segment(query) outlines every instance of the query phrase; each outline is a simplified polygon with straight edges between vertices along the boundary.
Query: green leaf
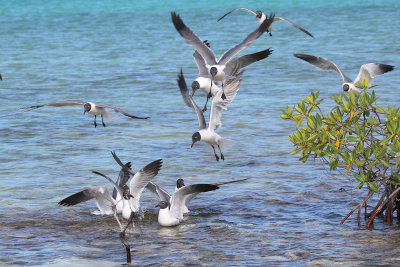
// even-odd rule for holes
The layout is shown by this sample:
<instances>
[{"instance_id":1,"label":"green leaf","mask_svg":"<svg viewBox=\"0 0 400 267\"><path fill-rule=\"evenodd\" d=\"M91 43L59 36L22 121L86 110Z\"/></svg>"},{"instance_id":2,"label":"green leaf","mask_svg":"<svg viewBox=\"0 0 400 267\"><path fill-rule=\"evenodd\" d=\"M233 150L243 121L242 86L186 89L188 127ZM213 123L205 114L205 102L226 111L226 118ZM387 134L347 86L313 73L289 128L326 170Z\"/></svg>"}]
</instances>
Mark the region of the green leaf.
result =
<instances>
[{"instance_id":1,"label":"green leaf","mask_svg":"<svg viewBox=\"0 0 400 267\"><path fill-rule=\"evenodd\" d=\"M390 163L382 159L380 160L383 165L388 168L392 168L391 167Z\"/></svg>"},{"instance_id":2,"label":"green leaf","mask_svg":"<svg viewBox=\"0 0 400 267\"><path fill-rule=\"evenodd\" d=\"M349 136L347 137L348 141L352 142L356 142L360 141L357 137L351 136Z\"/></svg>"},{"instance_id":3,"label":"green leaf","mask_svg":"<svg viewBox=\"0 0 400 267\"><path fill-rule=\"evenodd\" d=\"M375 184L371 182L367 182L368 185L370 189L371 189L376 192L378 192L378 188Z\"/></svg>"}]
</instances>

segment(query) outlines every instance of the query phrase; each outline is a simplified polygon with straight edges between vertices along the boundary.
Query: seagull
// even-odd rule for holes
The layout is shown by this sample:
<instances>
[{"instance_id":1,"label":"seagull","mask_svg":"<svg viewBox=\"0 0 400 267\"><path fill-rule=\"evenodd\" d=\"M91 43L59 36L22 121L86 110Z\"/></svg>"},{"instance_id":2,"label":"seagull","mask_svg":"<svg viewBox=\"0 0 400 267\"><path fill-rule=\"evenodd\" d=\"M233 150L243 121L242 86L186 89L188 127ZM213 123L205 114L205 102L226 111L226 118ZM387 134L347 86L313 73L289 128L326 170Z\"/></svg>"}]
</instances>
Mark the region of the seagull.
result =
<instances>
[{"instance_id":1,"label":"seagull","mask_svg":"<svg viewBox=\"0 0 400 267\"><path fill-rule=\"evenodd\" d=\"M97 115L100 115L102 119L102 124L104 128L106 126L102 118L109 120L115 120L118 116L114 114L107 112L106 109L111 109L124 115L134 119L147 119L150 117L138 117L130 114L126 112L119 108L111 106L107 104L103 104L91 102L86 102L79 100L67 100L65 101L58 101L45 104L41 105L32 106L25 108L31 110L46 106L53 106L57 107L70 106L84 106L84 115L87 111L87 113L95 116L94 121L94 126L97 127L96 118Z\"/></svg>"},{"instance_id":2,"label":"seagull","mask_svg":"<svg viewBox=\"0 0 400 267\"><path fill-rule=\"evenodd\" d=\"M274 18L273 14L267 19L255 30L251 33L240 43L224 53L221 57L217 60L214 52L189 28L185 25L180 17L175 12L171 12L172 21L176 29L184 39L186 43L190 44L203 58L205 60L208 72L211 76L212 81L220 82L224 81L226 74L225 68L229 68L229 64L232 58L243 49L247 47L266 31L271 24ZM224 89L221 96L224 100L225 98ZM223 82L222 84L223 89Z\"/></svg>"},{"instance_id":3,"label":"seagull","mask_svg":"<svg viewBox=\"0 0 400 267\"><path fill-rule=\"evenodd\" d=\"M94 199L99 210L101 215L110 215L114 214L114 210L115 208L117 213L122 213L124 209L129 209L128 200L129 198L133 198L133 196L130 192L129 188L126 184L126 182L129 178L129 173L122 168L116 183L114 183L111 179L107 177L108 180L114 185L115 195L114 194L111 196L106 186L98 186L90 188L87 188L64 199L59 202L58 205L68 206L72 206L89 200ZM131 163L129 162L124 165L127 168L131 168ZM97 172L93 172L103 176L106 176L102 174Z\"/></svg>"},{"instance_id":4,"label":"seagull","mask_svg":"<svg viewBox=\"0 0 400 267\"><path fill-rule=\"evenodd\" d=\"M361 83L364 79L367 83L366 89L370 87L375 77L385 73L393 70L394 66L390 65L374 63L370 63L364 64L360 67L360 71L358 75L354 81L347 77L335 63L329 60L324 58L311 55L301 54L294 54L294 56L306 61L311 64L323 70L335 71L341 75L343 82L342 87L343 91L347 92L351 89L356 96L362 92L358 89L363 87Z\"/></svg>"},{"instance_id":5,"label":"seagull","mask_svg":"<svg viewBox=\"0 0 400 267\"><path fill-rule=\"evenodd\" d=\"M135 173L130 169L123 165L121 161L118 157L115 152L111 152L111 153L116 161L123 169L127 171L133 175L133 177L130 182L130 193L134 196L133 200L130 198L130 203L132 212L139 213L139 215L142 215L142 211L140 207L140 197L144 189L151 180L157 175L159 171L162 166L162 159L157 160L149 164L139 171L140 172Z\"/></svg>"},{"instance_id":6,"label":"seagull","mask_svg":"<svg viewBox=\"0 0 400 267\"><path fill-rule=\"evenodd\" d=\"M184 186L179 189L171 196L169 200L162 200L155 206L160 208L158 216L158 223L162 226L174 226L179 224L183 219L183 214L186 201L187 197L193 194L198 194L202 192L206 192L218 189L219 188L217 185L209 184L192 184L194 185ZM160 199L163 199L163 196L160 196Z\"/></svg>"},{"instance_id":7,"label":"seagull","mask_svg":"<svg viewBox=\"0 0 400 267\"><path fill-rule=\"evenodd\" d=\"M258 10L255 12L249 9L245 8L237 8L235 9L230 11L217 20L219 21L222 20L224 17L238 10L244 10L256 15L256 18L260 26L265 20L266 18L266 15L260 10ZM294 23L289 20L282 17L275 17L273 20L273 22L280 21L285 21L291 25L302 31L311 37L314 38L313 35L306 30L300 26ZM268 33L269 31L269 35L272 36L271 32L272 28L272 25L270 25L267 30Z\"/></svg>"},{"instance_id":8,"label":"seagull","mask_svg":"<svg viewBox=\"0 0 400 267\"><path fill-rule=\"evenodd\" d=\"M191 147L193 147L194 143L199 141L203 141L212 146L217 162L219 158L215 151L215 145L219 148L221 159L224 160L224 155L222 154L222 150L234 142L228 139L223 138L214 131L221 126L222 109L226 110L228 105L232 102L238 91L241 80L240 81L243 71L236 75L234 79L228 81L225 88L226 98L223 100L221 96L224 91L219 90L212 101L208 127L207 128L203 113L194 101L190 94L181 69L181 71L177 80L183 99L186 105L194 109L198 117L200 130L192 135L192 142Z\"/></svg>"},{"instance_id":9,"label":"seagull","mask_svg":"<svg viewBox=\"0 0 400 267\"><path fill-rule=\"evenodd\" d=\"M165 190L154 183L150 181L146 187L146 188L155 194L159 197L161 201L165 201L169 203L171 203L171 198L172 196ZM182 205L182 210L183 214L186 214L190 212L187 206L192 199L197 196L200 192L196 193L193 193L186 196L185 199L184 203ZM180 189L185 186L184 181L182 178L178 179L177 180L174 192L175 193ZM217 183L212 184L218 186L226 184L239 182L244 181L249 179L247 178L243 179Z\"/></svg>"},{"instance_id":10,"label":"seagull","mask_svg":"<svg viewBox=\"0 0 400 267\"><path fill-rule=\"evenodd\" d=\"M204 112L207 110L207 106L208 100L218 92L219 88L216 84L212 82L210 75L208 74L207 65L205 61L201 55L196 51L193 55L194 58L199 70L199 77L194 80L192 84L192 98L194 95L196 90L200 89L207 95L207 99L204 107L202 111ZM227 64L225 69L225 73L227 73L228 77L232 77L236 73L237 69L241 69L255 62L263 59L268 57L272 52L271 48L264 50L259 52L238 57L232 60Z\"/></svg>"}]
</instances>

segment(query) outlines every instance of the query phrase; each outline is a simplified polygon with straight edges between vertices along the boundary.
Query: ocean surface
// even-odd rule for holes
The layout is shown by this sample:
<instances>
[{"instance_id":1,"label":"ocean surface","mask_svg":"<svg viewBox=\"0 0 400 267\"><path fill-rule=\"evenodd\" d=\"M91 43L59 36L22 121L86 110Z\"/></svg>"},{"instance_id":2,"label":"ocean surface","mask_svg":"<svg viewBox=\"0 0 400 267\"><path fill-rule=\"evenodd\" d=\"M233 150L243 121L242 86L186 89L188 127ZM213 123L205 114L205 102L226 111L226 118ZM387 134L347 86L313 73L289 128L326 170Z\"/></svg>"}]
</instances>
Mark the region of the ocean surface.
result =
<instances>
[{"instance_id":1,"label":"ocean surface","mask_svg":"<svg viewBox=\"0 0 400 267\"><path fill-rule=\"evenodd\" d=\"M191 212L178 227L162 228L157 224L157 199L148 192L143 193L141 204L146 211L144 219L129 231L128 238L132 247L132 264L137 265L164 264L168 266L191 265L225 266L230 265L304 266L337 265L400 265L400 224L389 226L377 217L373 230L358 229L355 214L342 225L338 224L366 194L366 190L357 190L354 178L331 172L318 161L303 164L290 154L293 148L287 137L295 130L295 124L280 119L281 109L296 103L312 91L320 90L327 110L333 106L332 96L341 92L341 76L332 72L324 72L292 56L296 52L326 57L337 63L348 77L355 78L362 64L370 62L384 63L397 66L395 70L376 78L376 93L382 106L398 106L400 102L400 4L398 0L374 1L182 1L80 1L11 0L0 2L0 69L3 79L0 84L0 265L85 266L117 266L126 263L125 251L119 239L119 227L112 216L100 216L91 214L97 209L93 201L70 207L58 206L58 201L87 187L111 184L90 172L96 170L116 179L120 169L109 152L114 150L123 162L131 161L135 171L160 157L165 163L154 181L172 193L176 179L183 178L187 184L220 182L248 178L246 182L221 186L219 190L199 195L190 205ZM223 116L219 134L236 142L225 154L225 161L216 162L214 155L197 142L191 149L191 136L198 128L197 116L183 102L175 79L181 68L189 85L199 73L192 56L194 50L184 42L171 23L170 12L175 10L202 39L207 39L218 56L245 38L257 25L254 15L239 10L217 23L219 17L237 7L273 12L302 26L314 35L314 39L284 22L275 22L271 38L266 34L240 53L242 55L270 48L274 50L270 57L247 68L238 95ZM29 111L20 108L68 99L99 102L117 106L137 116L151 116L149 120L133 120L124 116L94 128L92 115L84 115L81 107L46 107ZM204 104L205 96L199 91L194 98L200 107Z\"/></svg>"}]
</instances>

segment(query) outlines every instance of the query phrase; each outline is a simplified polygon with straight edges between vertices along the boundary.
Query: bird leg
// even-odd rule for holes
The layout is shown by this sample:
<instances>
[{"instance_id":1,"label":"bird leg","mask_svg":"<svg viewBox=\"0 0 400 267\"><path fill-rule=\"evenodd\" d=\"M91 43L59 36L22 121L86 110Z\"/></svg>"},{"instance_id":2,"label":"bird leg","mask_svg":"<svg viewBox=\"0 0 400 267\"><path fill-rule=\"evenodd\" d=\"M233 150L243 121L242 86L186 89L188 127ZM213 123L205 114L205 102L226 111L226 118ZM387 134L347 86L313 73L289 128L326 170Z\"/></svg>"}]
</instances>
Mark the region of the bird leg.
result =
<instances>
[{"instance_id":1,"label":"bird leg","mask_svg":"<svg viewBox=\"0 0 400 267\"><path fill-rule=\"evenodd\" d=\"M214 151L214 155L215 155L217 161L219 161L219 158L215 151L215 149L213 145L211 145Z\"/></svg>"},{"instance_id":2,"label":"bird leg","mask_svg":"<svg viewBox=\"0 0 400 267\"><path fill-rule=\"evenodd\" d=\"M222 81L222 96L221 97L224 101L226 98L226 96L224 92L224 86L223 88L224 85Z\"/></svg>"},{"instance_id":3,"label":"bird leg","mask_svg":"<svg viewBox=\"0 0 400 267\"><path fill-rule=\"evenodd\" d=\"M94 117L94 123L95 129L97 127L96 118L96 114Z\"/></svg>"},{"instance_id":4,"label":"bird leg","mask_svg":"<svg viewBox=\"0 0 400 267\"><path fill-rule=\"evenodd\" d=\"M209 93L208 93L206 102L204 108L202 110L203 114L207 109L207 105L209 98L213 97L212 96L211 92L211 88Z\"/></svg>"},{"instance_id":5,"label":"bird leg","mask_svg":"<svg viewBox=\"0 0 400 267\"><path fill-rule=\"evenodd\" d=\"M106 126L103 119L103 115L101 115L102 121L102 122L103 127L107 127Z\"/></svg>"},{"instance_id":6,"label":"bird leg","mask_svg":"<svg viewBox=\"0 0 400 267\"><path fill-rule=\"evenodd\" d=\"M224 155L223 155L219 145L218 146L220 152L221 158L224 162Z\"/></svg>"}]
</instances>

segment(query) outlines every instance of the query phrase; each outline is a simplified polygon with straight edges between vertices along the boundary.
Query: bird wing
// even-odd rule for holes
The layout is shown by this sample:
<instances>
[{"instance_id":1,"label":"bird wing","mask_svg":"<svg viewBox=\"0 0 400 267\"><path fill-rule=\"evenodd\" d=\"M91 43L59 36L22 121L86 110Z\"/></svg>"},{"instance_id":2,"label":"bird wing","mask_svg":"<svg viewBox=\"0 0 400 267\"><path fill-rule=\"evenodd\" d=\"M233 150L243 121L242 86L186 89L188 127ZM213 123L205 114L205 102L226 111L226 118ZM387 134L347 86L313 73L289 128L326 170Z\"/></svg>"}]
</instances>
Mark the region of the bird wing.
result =
<instances>
[{"instance_id":1,"label":"bird wing","mask_svg":"<svg viewBox=\"0 0 400 267\"><path fill-rule=\"evenodd\" d=\"M361 85L361 80L365 80L368 76L368 82L367 89L371 85L375 77L385 73L394 69L394 66L384 64L372 63L366 63L368 64L363 64L360 69L360 71L354 82L355 85Z\"/></svg>"},{"instance_id":2,"label":"bird wing","mask_svg":"<svg viewBox=\"0 0 400 267\"><path fill-rule=\"evenodd\" d=\"M150 181L147 185L146 188L155 194L159 197L161 201L165 201L169 204L170 204L170 200L171 196L168 192L154 183Z\"/></svg>"},{"instance_id":3,"label":"bird wing","mask_svg":"<svg viewBox=\"0 0 400 267\"><path fill-rule=\"evenodd\" d=\"M140 117L132 115L117 107L112 106L107 104L101 104L97 103L95 104L97 107L104 108L108 108L120 113L131 118L138 119L147 119L150 117Z\"/></svg>"},{"instance_id":4,"label":"bird wing","mask_svg":"<svg viewBox=\"0 0 400 267\"><path fill-rule=\"evenodd\" d=\"M111 196L106 186L99 186L95 187L85 189L66 198L57 203L60 205L67 206L73 206L80 203L87 201L91 199L95 199L96 204L102 214L113 214L113 206L117 203Z\"/></svg>"},{"instance_id":5,"label":"bird wing","mask_svg":"<svg viewBox=\"0 0 400 267\"><path fill-rule=\"evenodd\" d=\"M214 183L214 185L220 186L221 185L233 183L245 181L249 179L250 178L246 178L237 180L222 182L218 183Z\"/></svg>"},{"instance_id":6,"label":"bird wing","mask_svg":"<svg viewBox=\"0 0 400 267\"><path fill-rule=\"evenodd\" d=\"M247 47L266 31L270 26L272 23L274 18L274 14L270 14L270 15L267 19L266 18L262 24L260 24L258 28L252 32L240 43L224 53L218 61L218 64L223 65L225 64L238 53L243 49Z\"/></svg>"},{"instance_id":7,"label":"bird wing","mask_svg":"<svg viewBox=\"0 0 400 267\"><path fill-rule=\"evenodd\" d=\"M126 168L121 168L118 178L116 182L117 185L122 188L127 182L128 181L130 177L130 173L127 171L126 172ZM115 200L116 199L117 193L117 191L115 187L113 190L112 196ZM124 165L128 168L131 169L131 162L128 162Z\"/></svg>"},{"instance_id":8,"label":"bird wing","mask_svg":"<svg viewBox=\"0 0 400 267\"><path fill-rule=\"evenodd\" d=\"M255 15L257 14L253 11L249 9L245 8L237 8L233 10L232 10L225 14L217 20L219 21L223 19L223 18L232 13L238 10L244 10L254 14Z\"/></svg>"},{"instance_id":9,"label":"bird wing","mask_svg":"<svg viewBox=\"0 0 400 267\"><path fill-rule=\"evenodd\" d=\"M171 202L170 211L172 216L182 219L183 215L183 211L184 205L186 202L187 195L188 196L192 194L196 194L196 195L202 192L206 192L218 189L219 188L217 185L209 184L195 184L191 185L182 187L175 192L171 198Z\"/></svg>"},{"instance_id":10,"label":"bird wing","mask_svg":"<svg viewBox=\"0 0 400 267\"><path fill-rule=\"evenodd\" d=\"M119 193L122 198L123 195L123 190L122 186L120 186L112 180L112 179L105 175L97 171L92 171L92 173L96 174L105 178L110 182L113 184L115 190Z\"/></svg>"},{"instance_id":11,"label":"bird wing","mask_svg":"<svg viewBox=\"0 0 400 267\"><path fill-rule=\"evenodd\" d=\"M229 61L226 65L225 69L225 73L229 76L235 75L234 74L235 65L238 63L239 65L238 69L241 69L253 63L268 57L272 52L271 48L265 50L251 54L246 55L235 58Z\"/></svg>"},{"instance_id":12,"label":"bird wing","mask_svg":"<svg viewBox=\"0 0 400 267\"><path fill-rule=\"evenodd\" d=\"M186 43L187 43L193 47L203 58L209 65L213 65L217 64L215 53L188 27L185 25L179 15L178 16L175 12L171 12L171 15L172 21L176 29L184 39Z\"/></svg>"},{"instance_id":13,"label":"bird wing","mask_svg":"<svg viewBox=\"0 0 400 267\"><path fill-rule=\"evenodd\" d=\"M301 54L294 54L294 56L299 58L323 70L326 70L335 71L341 75L343 82L352 82L352 80L348 77L344 75L344 74L338 66L333 62L329 60L324 58L311 55Z\"/></svg>"},{"instance_id":14,"label":"bird wing","mask_svg":"<svg viewBox=\"0 0 400 267\"><path fill-rule=\"evenodd\" d=\"M134 172L129 168L122 163L122 162L119 158L114 151L111 151L111 153L116 162L126 171L133 175L135 175L135 172Z\"/></svg>"},{"instance_id":15,"label":"bird wing","mask_svg":"<svg viewBox=\"0 0 400 267\"><path fill-rule=\"evenodd\" d=\"M178 80L177 78L178 85L180 89L182 97L185 103L188 107L190 107L195 110L198 117L199 124L199 128L202 129L206 128L206 124L204 116L202 111L201 110L194 101L190 94L185 80L183 75L182 68L180 74L178 74Z\"/></svg>"},{"instance_id":16,"label":"bird wing","mask_svg":"<svg viewBox=\"0 0 400 267\"><path fill-rule=\"evenodd\" d=\"M86 103L80 100L68 100L64 101L60 101L52 102L46 104L40 105L32 106L25 108L30 110L46 106L53 106L57 107L68 106L85 105L83 104Z\"/></svg>"},{"instance_id":17,"label":"bird wing","mask_svg":"<svg viewBox=\"0 0 400 267\"><path fill-rule=\"evenodd\" d=\"M209 76L208 70L206 66L206 63L204 59L200 54L199 52L195 51L195 53L193 55L194 58L196 63L199 70L199 76L203 76L204 77Z\"/></svg>"},{"instance_id":18,"label":"bird wing","mask_svg":"<svg viewBox=\"0 0 400 267\"><path fill-rule=\"evenodd\" d=\"M140 204L139 203L140 197L144 189L147 185L158 173L162 165L162 160L160 159L150 163L147 165L134 175L130 182L130 191L134 198L129 200L133 202L132 203L135 210L133 211L139 211Z\"/></svg>"},{"instance_id":19,"label":"bird wing","mask_svg":"<svg viewBox=\"0 0 400 267\"><path fill-rule=\"evenodd\" d=\"M293 26L302 31L308 35L314 38L312 34L300 26L285 18L281 17L275 17L274 22L277 21L284 21L288 23Z\"/></svg>"},{"instance_id":20,"label":"bird wing","mask_svg":"<svg viewBox=\"0 0 400 267\"><path fill-rule=\"evenodd\" d=\"M221 88L213 98L211 106L208 129L215 131L218 128L222 125L221 120L222 110L226 110L228 105L232 102L238 91L241 80L240 79L242 75L243 71L236 75L234 79L227 81L224 85L224 90L226 99L222 99L222 94L223 90Z\"/></svg>"}]
</instances>

